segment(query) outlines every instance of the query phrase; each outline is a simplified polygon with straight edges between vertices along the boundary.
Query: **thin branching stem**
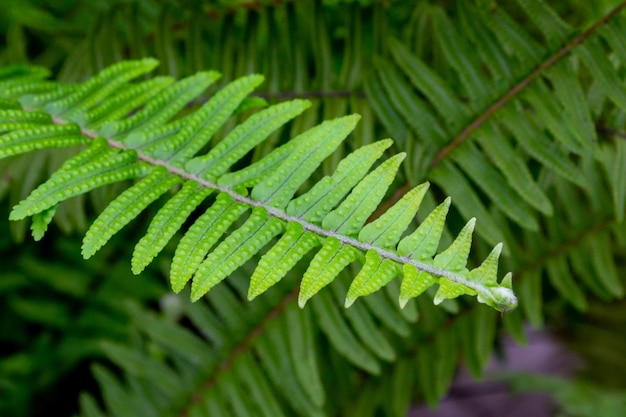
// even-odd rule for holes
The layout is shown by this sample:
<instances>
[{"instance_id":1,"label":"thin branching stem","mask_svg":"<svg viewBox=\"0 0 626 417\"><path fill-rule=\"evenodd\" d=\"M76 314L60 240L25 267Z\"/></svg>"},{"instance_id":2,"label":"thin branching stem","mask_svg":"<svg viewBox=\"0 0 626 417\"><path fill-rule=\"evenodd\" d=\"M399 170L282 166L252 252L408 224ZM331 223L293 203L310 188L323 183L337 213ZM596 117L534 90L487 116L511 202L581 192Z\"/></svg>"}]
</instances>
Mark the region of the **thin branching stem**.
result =
<instances>
[{"instance_id":1,"label":"thin branching stem","mask_svg":"<svg viewBox=\"0 0 626 417\"><path fill-rule=\"evenodd\" d=\"M519 94L523 90L527 87L546 70L551 67L594 33L601 27L609 22L620 12L626 7L626 1L623 2L581 34L575 37L555 53L542 63L530 74L512 88L503 96L491 105L481 114L462 130L460 134L450 143L440 150L431 164L432 168L436 166L451 152L462 144L473 132L479 128L499 109L503 107Z\"/></svg>"},{"instance_id":2,"label":"thin branching stem","mask_svg":"<svg viewBox=\"0 0 626 417\"><path fill-rule=\"evenodd\" d=\"M458 147L469 138L470 134L479 128L499 109L503 107L523 90L530 85L531 82L569 53L575 47L583 42L596 31L604 25L608 23L620 12L626 7L626 0L625 0L604 17L595 23L587 30L573 39L564 46L540 65L531 73L490 106L481 114L462 130L460 134L455 137L453 141L440 150L431 163L432 168L436 167L451 152ZM406 184L400 188L401 193L396 192L390 199L382 203L371 217L373 219L379 217L386 209L390 207L404 195L410 188L410 184ZM597 130L622 138L626 138L626 133L620 132L610 128L599 126Z\"/></svg>"}]
</instances>

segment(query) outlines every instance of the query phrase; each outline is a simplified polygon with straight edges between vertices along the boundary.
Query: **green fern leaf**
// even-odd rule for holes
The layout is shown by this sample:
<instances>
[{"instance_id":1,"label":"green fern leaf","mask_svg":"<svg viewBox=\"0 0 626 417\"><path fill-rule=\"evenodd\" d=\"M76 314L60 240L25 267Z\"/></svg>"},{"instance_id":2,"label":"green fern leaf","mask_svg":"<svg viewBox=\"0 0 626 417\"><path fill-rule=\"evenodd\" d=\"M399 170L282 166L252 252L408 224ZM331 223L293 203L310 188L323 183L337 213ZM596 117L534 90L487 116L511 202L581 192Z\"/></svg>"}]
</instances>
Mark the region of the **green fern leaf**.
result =
<instances>
[{"instance_id":1,"label":"green fern leaf","mask_svg":"<svg viewBox=\"0 0 626 417\"><path fill-rule=\"evenodd\" d=\"M463 228L453 243L446 250L435 257L433 262L434 266L440 268L452 271L457 273L462 272L465 268L471 245L471 239L475 224L475 218L472 218ZM460 284L452 282L448 280L440 280L439 287L434 299L434 304L439 304L446 299L452 299L464 294L474 295L475 291Z\"/></svg>"},{"instance_id":2,"label":"green fern leaf","mask_svg":"<svg viewBox=\"0 0 626 417\"><path fill-rule=\"evenodd\" d=\"M458 100L447 84L424 63L412 54L396 39L391 39L390 44L391 52L399 67L403 69L411 81L436 107L438 112L448 125L452 131L456 131L461 127L461 123L469 117L469 113L466 107Z\"/></svg>"},{"instance_id":3,"label":"green fern leaf","mask_svg":"<svg viewBox=\"0 0 626 417\"><path fill-rule=\"evenodd\" d=\"M131 263L133 273L138 274L156 257L182 226L184 222L189 216L194 209L214 191L209 188L204 188L194 181L187 181L182 187L157 213L151 223L145 236L136 244Z\"/></svg>"},{"instance_id":4,"label":"green fern leaf","mask_svg":"<svg viewBox=\"0 0 626 417\"><path fill-rule=\"evenodd\" d=\"M125 119L109 123L103 126L99 133L107 137L116 138L119 136L132 132L136 134L141 131L148 131L152 128L162 125L177 113L190 101L199 95L205 89L219 78L219 74L215 72L201 72L170 85L155 97L142 109L135 114Z\"/></svg>"},{"instance_id":5,"label":"green fern leaf","mask_svg":"<svg viewBox=\"0 0 626 417\"><path fill-rule=\"evenodd\" d=\"M31 228L33 239L37 241L41 240L47 230L48 226L52 220L58 206L54 206L50 208L43 211L32 216L32 223Z\"/></svg>"},{"instance_id":6,"label":"green fern leaf","mask_svg":"<svg viewBox=\"0 0 626 417\"><path fill-rule=\"evenodd\" d=\"M323 178L306 193L290 202L287 208L287 214L304 220L308 222L320 222L330 211L335 205L339 203L358 181L362 179L372 165L391 144L391 140L384 140L366 146L355 151L342 160L332 176ZM251 279L248 297L252 299L280 280L305 254L319 244L318 238L312 233L304 231L303 227L296 223L292 222L287 225L286 233L279 240L261 259Z\"/></svg>"},{"instance_id":7,"label":"green fern leaf","mask_svg":"<svg viewBox=\"0 0 626 417\"><path fill-rule=\"evenodd\" d=\"M511 130L516 131L516 136L520 143L528 153L566 179L584 188L588 188L588 183L580 171L564 153L562 150L553 143L546 143L539 139L541 136L536 127L527 120L518 105L514 108L510 107L502 108L502 112L507 115L506 120L511 126Z\"/></svg>"},{"instance_id":8,"label":"green fern leaf","mask_svg":"<svg viewBox=\"0 0 626 417\"><path fill-rule=\"evenodd\" d=\"M18 123L23 122L28 124L32 123L37 124L47 124L51 122L51 117L47 113L37 112L28 112L20 110L10 109L0 110L0 123L5 124L3 123L13 122ZM21 127L15 127L13 128L6 128L6 130L16 130Z\"/></svg>"},{"instance_id":9,"label":"green fern leaf","mask_svg":"<svg viewBox=\"0 0 626 417\"><path fill-rule=\"evenodd\" d=\"M234 271L242 264L253 256L275 236L284 229L283 223L278 219L269 217L266 209L259 207L255 207L245 224L228 236L218 247L213 250L197 269L192 285L192 301L197 300Z\"/></svg>"},{"instance_id":10,"label":"green fern leaf","mask_svg":"<svg viewBox=\"0 0 626 417\"><path fill-rule=\"evenodd\" d=\"M184 235L177 248L174 256L170 273L171 286L175 292L180 292L196 271L210 249L230 226L246 209L244 205L234 202L233 198L226 194L220 194L216 201L204 214L200 216Z\"/></svg>"},{"instance_id":11,"label":"green fern leaf","mask_svg":"<svg viewBox=\"0 0 626 417\"><path fill-rule=\"evenodd\" d=\"M554 66L548 74L550 81L554 88L555 95L563 106L565 111L566 124L570 129L573 135L584 149L590 151L592 147L598 140L595 127L583 88L576 74L572 62L564 62L563 65Z\"/></svg>"},{"instance_id":12,"label":"green fern leaf","mask_svg":"<svg viewBox=\"0 0 626 417\"><path fill-rule=\"evenodd\" d=\"M525 11L543 33L549 46L553 49L560 47L567 39L568 34L571 32L571 29L566 23L562 21L552 8L550 8L546 2L542 0L519 0L519 3Z\"/></svg>"},{"instance_id":13,"label":"green fern leaf","mask_svg":"<svg viewBox=\"0 0 626 417\"><path fill-rule=\"evenodd\" d=\"M10 220L19 220L47 209L66 199L104 185L139 176L147 168L137 162L137 156L132 152L118 152L106 158L102 158L77 168L74 172L64 172L52 178L32 192L30 196L14 207L10 215Z\"/></svg>"},{"instance_id":14,"label":"green fern leaf","mask_svg":"<svg viewBox=\"0 0 626 417\"><path fill-rule=\"evenodd\" d=\"M249 75L232 82L222 89L191 116L187 118L183 129L171 140L166 143L161 142L154 154L158 159L169 160L174 164L178 162L185 162L198 152L202 147L206 145L213 135L230 116L249 93L264 80L261 75Z\"/></svg>"},{"instance_id":15,"label":"green fern leaf","mask_svg":"<svg viewBox=\"0 0 626 417\"><path fill-rule=\"evenodd\" d=\"M351 236L357 234L367 219L379 204L394 177L400 163L404 158L404 154L399 154L389 159L361 181L341 204L324 218L322 225L325 229L334 231L339 234ZM332 281L341 270L356 258L356 253L349 247L344 246L335 238L331 237L324 244L303 276L299 298L301 308L311 296L316 294L319 290ZM331 251L338 250L336 257Z\"/></svg>"},{"instance_id":16,"label":"green fern leaf","mask_svg":"<svg viewBox=\"0 0 626 417\"><path fill-rule=\"evenodd\" d=\"M162 167L156 167L144 178L132 187L125 191L112 202L107 207L92 224L85 236L82 247L82 254L85 259L90 258L98 250L116 233L124 226L140 214L147 206L166 192L174 185L180 181L179 177L170 176L166 169Z\"/></svg>"},{"instance_id":17,"label":"green fern leaf","mask_svg":"<svg viewBox=\"0 0 626 417\"><path fill-rule=\"evenodd\" d=\"M115 64L102 71L96 76L83 84L74 92L63 98L50 102L45 105L45 110L54 116L63 116L64 120L73 121L77 118L84 119L84 113L100 102L128 81L148 72L155 68L159 64L155 59L147 58L146 59L134 61L126 61Z\"/></svg>"},{"instance_id":18,"label":"green fern leaf","mask_svg":"<svg viewBox=\"0 0 626 417\"><path fill-rule=\"evenodd\" d=\"M251 192L251 197L255 200L277 208L282 208L286 206L297 190L327 156L335 150L338 145L354 128L360 116L353 115L322 123L297 137L293 141L298 141L298 145L288 157L265 180L254 187Z\"/></svg>"},{"instance_id":19,"label":"green fern leaf","mask_svg":"<svg viewBox=\"0 0 626 417\"><path fill-rule=\"evenodd\" d=\"M20 106L19 102L18 102L14 100L0 97L0 109L7 110L21 110L21 106Z\"/></svg>"},{"instance_id":20,"label":"green fern leaf","mask_svg":"<svg viewBox=\"0 0 626 417\"><path fill-rule=\"evenodd\" d=\"M280 417L285 416L274 393L271 391L269 381L266 380L267 378L259 368L257 360L250 354L244 354L240 360L240 364L233 370L238 374L239 380L245 381L250 390L250 395L258 407L259 412L263 415ZM209 415L215 416L226 415L225 413L214 413L209 410ZM310 386L310 380L308 385L303 385L304 388ZM248 395L247 392L244 396Z\"/></svg>"},{"instance_id":21,"label":"green fern leaf","mask_svg":"<svg viewBox=\"0 0 626 417\"><path fill-rule=\"evenodd\" d=\"M306 193L290 202L286 210L289 215L301 218L309 222L321 222L329 213L365 175L374 163L391 144L391 140L382 140L363 147L351 153L340 162L332 176L324 178L317 183Z\"/></svg>"},{"instance_id":22,"label":"green fern leaf","mask_svg":"<svg viewBox=\"0 0 626 417\"><path fill-rule=\"evenodd\" d=\"M480 266L472 270L468 275L469 280L483 283L490 291L485 293L479 294L477 298L479 302L484 303L500 311L510 311L511 300L509 291L502 291L497 282L498 261L502 248L502 244L496 245L488 256ZM510 273L505 276L500 284L502 288L512 290L512 285L511 281L512 277Z\"/></svg>"},{"instance_id":23,"label":"green fern leaf","mask_svg":"<svg viewBox=\"0 0 626 417\"><path fill-rule=\"evenodd\" d=\"M253 115L234 129L207 154L193 159L186 163L185 170L208 179L220 176L235 162L240 159L249 151L262 141L266 139L271 132L302 112L310 106L310 102L303 100L295 100L278 104Z\"/></svg>"},{"instance_id":24,"label":"green fern leaf","mask_svg":"<svg viewBox=\"0 0 626 417\"><path fill-rule=\"evenodd\" d=\"M422 138L427 138L443 146L447 139L447 133L435 116L429 110L427 104L416 95L411 93L412 87L392 65L381 59L374 60L376 71L376 75L380 77L383 84L389 95L391 103L404 118L407 124Z\"/></svg>"},{"instance_id":25,"label":"green fern leaf","mask_svg":"<svg viewBox=\"0 0 626 417\"><path fill-rule=\"evenodd\" d=\"M575 283L568 267L566 257L562 255L549 260L547 263L548 278L556 290L560 293L562 297L568 301L581 312L587 309L587 302L586 297L579 286Z\"/></svg>"},{"instance_id":26,"label":"green fern leaf","mask_svg":"<svg viewBox=\"0 0 626 417\"><path fill-rule=\"evenodd\" d=\"M606 234L601 234L596 236L590 243L594 268L597 270L595 275L612 297L619 298L623 297L624 291L616 266L613 260L611 248L612 243L610 237Z\"/></svg>"},{"instance_id":27,"label":"green fern leaf","mask_svg":"<svg viewBox=\"0 0 626 417\"><path fill-rule=\"evenodd\" d=\"M348 291L345 302L345 308L350 307L358 297L367 295L381 288L398 275L399 271L398 265L389 260L383 260L377 252L371 250L366 253L364 266L354 279Z\"/></svg>"},{"instance_id":28,"label":"green fern leaf","mask_svg":"<svg viewBox=\"0 0 626 417\"><path fill-rule=\"evenodd\" d=\"M388 362L394 361L397 357L397 353L385 334L375 319L375 315L370 313L365 303L356 303L349 309L345 311L345 317L353 329L355 334L369 350L382 360ZM340 305L343 303L347 289L347 285L343 280L339 279L336 284L330 287L332 291L337 304Z\"/></svg>"},{"instance_id":29,"label":"green fern leaf","mask_svg":"<svg viewBox=\"0 0 626 417\"><path fill-rule=\"evenodd\" d=\"M466 50L468 46L458 32L454 25L450 22L442 8L434 8L433 13L432 12L434 28L440 35L438 39L441 45L441 49L447 60L459 75L461 82L469 96L473 98L472 103L475 108L484 108L486 101L492 90L491 85L487 83L478 63L474 55L458 53L459 50Z\"/></svg>"},{"instance_id":30,"label":"green fern leaf","mask_svg":"<svg viewBox=\"0 0 626 417\"><path fill-rule=\"evenodd\" d=\"M430 184L425 183L409 191L398 202L379 218L365 226L359 234L359 240L383 248L390 248L396 245L413 218ZM398 265L389 260L383 260L377 252L369 250L366 254L365 263L362 269L352 282L346 298L346 307L350 306L358 297L370 294L384 286L399 273Z\"/></svg>"},{"instance_id":31,"label":"green fern leaf","mask_svg":"<svg viewBox=\"0 0 626 417\"><path fill-rule=\"evenodd\" d=\"M333 346L351 362L355 365L373 374L380 374L380 367L379 363L371 353L367 350L357 341L348 325L344 322L338 309L331 299L329 294L322 292L312 300L313 309L317 317L317 321L324 332L328 337Z\"/></svg>"},{"instance_id":32,"label":"green fern leaf","mask_svg":"<svg viewBox=\"0 0 626 417\"><path fill-rule=\"evenodd\" d=\"M489 214L482 200L466 178L452 162L446 161L431 172L431 176L432 180L443 188L445 192L453 197L457 196L462 200L457 207L461 214L468 219L472 217L472 213L483 220L481 223L483 236L490 244L498 244L502 239L501 233L498 226Z\"/></svg>"},{"instance_id":33,"label":"green fern leaf","mask_svg":"<svg viewBox=\"0 0 626 417\"><path fill-rule=\"evenodd\" d=\"M395 204L379 218L368 224L363 227L359 234L359 240L370 243L375 246L383 248L389 248L395 246L403 233L409 225L417 212L423 198L429 187L430 183L425 183L414 188L408 192Z\"/></svg>"},{"instance_id":34,"label":"green fern leaf","mask_svg":"<svg viewBox=\"0 0 626 417\"><path fill-rule=\"evenodd\" d=\"M26 108L43 108L47 103L59 100L73 93L78 87L74 85L55 84L43 83L29 80L22 85L18 85L16 89L12 91L7 91L14 97L19 97L19 102ZM28 94L22 95L23 92L28 92Z\"/></svg>"},{"instance_id":35,"label":"green fern leaf","mask_svg":"<svg viewBox=\"0 0 626 417\"><path fill-rule=\"evenodd\" d=\"M59 170L52 174L52 178L65 174L69 174L74 170L98 159L106 159L114 155L120 151L117 149L113 149L109 147L106 140L102 139L94 139L86 149L70 158L64 162Z\"/></svg>"},{"instance_id":36,"label":"green fern leaf","mask_svg":"<svg viewBox=\"0 0 626 417\"><path fill-rule=\"evenodd\" d=\"M473 144L467 144L463 152L456 152L453 157L469 178L473 180L506 215L521 226L537 232L539 226L531 208L526 203L508 184L500 173L490 164L485 156Z\"/></svg>"},{"instance_id":37,"label":"green fern leaf","mask_svg":"<svg viewBox=\"0 0 626 417\"><path fill-rule=\"evenodd\" d=\"M337 238L332 237L328 237L311 262L302 279L298 301L299 306L302 308L310 298L335 279L336 277L346 266L357 258L358 254L352 247L343 245Z\"/></svg>"},{"instance_id":38,"label":"green fern leaf","mask_svg":"<svg viewBox=\"0 0 626 417\"><path fill-rule=\"evenodd\" d=\"M461 2L458 6L459 10L460 28L470 39L473 43L481 46L478 51L484 63L488 65L496 80L496 84L502 85L507 81L515 78L513 65L506 53L503 46L498 42L497 38L490 33L487 25L484 21L485 10L479 6L466 2ZM488 14L495 14L495 10L493 12Z\"/></svg>"},{"instance_id":39,"label":"green fern leaf","mask_svg":"<svg viewBox=\"0 0 626 417\"><path fill-rule=\"evenodd\" d=\"M75 122L82 126L87 126L90 130L99 131L106 124L119 120L125 117L132 111L146 103L174 81L172 77L155 77L155 78L139 83L133 85L126 89L119 91L101 105L95 106L82 114L77 114L74 118Z\"/></svg>"},{"instance_id":40,"label":"green fern leaf","mask_svg":"<svg viewBox=\"0 0 626 417\"><path fill-rule=\"evenodd\" d=\"M513 149L507 139L494 123L487 123L483 128L484 134L478 136L478 140L491 160L500 170L506 178L511 187L529 204L547 216L551 216L553 212L552 205L542 189L537 184L532 177L530 172L525 162L521 157L518 152Z\"/></svg>"},{"instance_id":41,"label":"green fern leaf","mask_svg":"<svg viewBox=\"0 0 626 417\"><path fill-rule=\"evenodd\" d=\"M611 185L611 192L613 201L614 211L618 221L623 222L626 203L626 172L623 168L626 164L626 142L617 140L614 146L604 145L599 149L598 156L602 163L607 176L608 181Z\"/></svg>"},{"instance_id":42,"label":"green fern leaf","mask_svg":"<svg viewBox=\"0 0 626 417\"><path fill-rule=\"evenodd\" d=\"M204 72L175 83L164 77L137 83L129 82L155 65L151 59L114 65L83 84L63 86L56 84L39 93L18 97L33 106L29 113L10 111L0 112L0 120L7 132L0 139L9 153L92 142L90 146L64 163L59 170L14 208L10 218L15 220L33 215L33 233L37 239L43 234L59 203L97 187L127 179L140 179L109 204L87 232L83 245L83 256L90 257L116 233L177 183L184 183L156 214L145 235L136 246L132 261L133 272L138 273L150 263L192 214L212 194L217 194L178 242L171 269L171 286L178 293L192 277L191 300L197 300L277 238L252 274L247 298L254 298L280 280L305 254L321 244L304 274L298 301L300 306L330 282L348 265L357 259L365 263L347 291L346 305L351 305L357 297L375 292L403 271L405 278L399 292L401 304L439 281L441 294L451 298L454 292L481 295L483 301L503 311L517 303L511 289L481 275L485 268L471 274L465 267L472 231L464 230L449 249L433 259L441 236L449 200L409 237L399 241L413 219L429 185L417 186L377 219L365 225L391 186L405 153L394 156L367 173L391 143L390 139L372 143L355 151L337 163L335 172L295 198L296 193L353 130L360 116L346 116L314 126L239 171L226 172L278 128L310 106L308 102L297 100L268 107L237 126L205 155L195 156L234 113L240 111L252 89L262 81L261 76L249 76L231 82L197 110L177 118L179 111L219 77L215 72ZM385 298L374 295L366 301L383 322L402 336L409 331L400 313L394 313ZM429 94L446 96L434 74L426 74L420 83L430 80L436 84ZM357 322L363 337L371 342L371 323ZM227 235L228 229L250 208L248 219ZM224 298L225 316L233 320L237 315ZM391 359L389 349L376 350L382 359ZM451 179L441 175L435 179L449 186ZM532 226L532 217L520 218L520 223ZM523 213L512 202L508 203L513 213ZM82 125L64 124L70 118Z\"/></svg>"},{"instance_id":43,"label":"green fern leaf","mask_svg":"<svg viewBox=\"0 0 626 417\"><path fill-rule=\"evenodd\" d=\"M156 361L147 355L143 355L127 346L106 340L101 342L100 346L107 356L121 368L127 370L132 375L149 379L154 380L157 387L167 392L176 393L181 391L182 387L180 377L168 367L161 362Z\"/></svg>"},{"instance_id":44,"label":"green fern leaf","mask_svg":"<svg viewBox=\"0 0 626 417\"><path fill-rule=\"evenodd\" d=\"M45 68L18 64L16 65L10 65L0 68L0 96L6 99L11 98L15 98L33 92L43 92L55 88L57 84L52 82L42 80L50 76L50 71Z\"/></svg>"},{"instance_id":45,"label":"green fern leaf","mask_svg":"<svg viewBox=\"0 0 626 417\"><path fill-rule=\"evenodd\" d=\"M451 199L449 197L433 211L432 211L424 221L413 233L401 240L398 246L398 254L424 263L428 262L435 254L437 250L445 224L445 220L450 206ZM436 278L427 272L423 271L418 271L413 265L405 264L403 267L403 273L404 277L402 282L399 302L403 308L410 299L418 296L431 286L437 282Z\"/></svg>"},{"instance_id":46,"label":"green fern leaf","mask_svg":"<svg viewBox=\"0 0 626 417\"><path fill-rule=\"evenodd\" d=\"M152 157L151 153L146 148L152 147L154 149L159 142L165 141L170 139L180 132L186 122L186 118L182 118L168 123L162 126L151 128L148 134L141 129L139 133L131 134L126 137L122 140L125 146L140 151L148 156Z\"/></svg>"},{"instance_id":47,"label":"green fern leaf","mask_svg":"<svg viewBox=\"0 0 626 417\"><path fill-rule=\"evenodd\" d=\"M7 65L0 68L0 80L7 80L12 81L16 79L26 78L41 79L47 78L50 74L50 71L47 69L42 67L23 64L15 64L13 65Z\"/></svg>"},{"instance_id":48,"label":"green fern leaf","mask_svg":"<svg viewBox=\"0 0 626 417\"><path fill-rule=\"evenodd\" d=\"M569 125L571 122L566 119L567 115L563 106L557 99L548 86L543 80L537 80L533 85L525 90L523 96L535 110L535 117L539 123L544 125L554 136L557 141L568 150L577 154L582 155L590 151L585 148L585 143L581 143L578 137L580 133L575 133Z\"/></svg>"},{"instance_id":49,"label":"green fern leaf","mask_svg":"<svg viewBox=\"0 0 626 417\"><path fill-rule=\"evenodd\" d=\"M592 74L598 85L613 102L624 111L626 108L626 92L621 88L615 88L616 85L621 85L621 81L610 60L607 55L603 51L604 49L599 38L590 37L584 45L574 51L580 56Z\"/></svg>"},{"instance_id":50,"label":"green fern leaf","mask_svg":"<svg viewBox=\"0 0 626 417\"><path fill-rule=\"evenodd\" d=\"M27 78L20 80L13 80L4 82L0 82L0 96L6 98L20 98L19 102L23 104L31 104L29 100L32 96L36 97L45 93L52 93L52 98L57 98L65 95L74 90L73 86L60 84L42 80Z\"/></svg>"},{"instance_id":51,"label":"green fern leaf","mask_svg":"<svg viewBox=\"0 0 626 417\"><path fill-rule=\"evenodd\" d=\"M75 125L44 125L24 128L20 125L15 125L16 130L0 135L0 158L26 153L38 149L73 146L89 143L89 140L81 135L80 129Z\"/></svg>"},{"instance_id":52,"label":"green fern leaf","mask_svg":"<svg viewBox=\"0 0 626 417\"><path fill-rule=\"evenodd\" d=\"M257 185L268 176L299 146L299 142L295 140L302 137L300 135L283 145L275 149L263 158L241 170L225 174L218 179L217 185L231 189L239 186L244 187L253 187Z\"/></svg>"},{"instance_id":53,"label":"green fern leaf","mask_svg":"<svg viewBox=\"0 0 626 417\"><path fill-rule=\"evenodd\" d=\"M403 152L386 161L359 183L345 200L336 209L332 211L323 219L322 226L328 230L332 230L345 235L354 235L359 232L368 218L373 212L383 198L386 191L393 180L399 166L405 155Z\"/></svg>"},{"instance_id":54,"label":"green fern leaf","mask_svg":"<svg viewBox=\"0 0 626 417\"><path fill-rule=\"evenodd\" d=\"M315 234L307 232L301 224L294 222L287 224L285 233L278 241L260 260L250 280L250 285L247 299L252 300L283 278L296 264L307 253L315 247L320 245L319 238Z\"/></svg>"},{"instance_id":55,"label":"green fern leaf","mask_svg":"<svg viewBox=\"0 0 626 417\"><path fill-rule=\"evenodd\" d=\"M498 244L493 249L483 263L478 267L474 269L469 273L468 278L475 280L477 282L481 282L487 285L495 285L497 281L498 260L502 249L502 244Z\"/></svg>"},{"instance_id":56,"label":"green fern leaf","mask_svg":"<svg viewBox=\"0 0 626 417\"><path fill-rule=\"evenodd\" d=\"M295 373L301 385L313 403L321 407L324 404L326 395L324 391L317 364L318 360L314 340L314 324L312 320L312 313L308 310L303 310L299 313L294 304L286 310L286 317L290 331L288 336L290 345L289 351L291 358L291 363Z\"/></svg>"},{"instance_id":57,"label":"green fern leaf","mask_svg":"<svg viewBox=\"0 0 626 417\"><path fill-rule=\"evenodd\" d=\"M510 16L501 8L497 8L493 13L483 13L479 14L484 18L486 25L490 27L492 33L498 38L500 42L506 49L508 53L517 57L521 63L526 63L530 66L540 62L541 58L546 55L546 49L529 34L514 18Z\"/></svg>"},{"instance_id":58,"label":"green fern leaf","mask_svg":"<svg viewBox=\"0 0 626 417\"><path fill-rule=\"evenodd\" d=\"M403 276L401 292L399 299L400 306L404 307L408 302L412 298L419 296L433 285L437 283L438 279L433 275L423 270L419 270L412 265L406 263L403 267Z\"/></svg>"}]
</instances>

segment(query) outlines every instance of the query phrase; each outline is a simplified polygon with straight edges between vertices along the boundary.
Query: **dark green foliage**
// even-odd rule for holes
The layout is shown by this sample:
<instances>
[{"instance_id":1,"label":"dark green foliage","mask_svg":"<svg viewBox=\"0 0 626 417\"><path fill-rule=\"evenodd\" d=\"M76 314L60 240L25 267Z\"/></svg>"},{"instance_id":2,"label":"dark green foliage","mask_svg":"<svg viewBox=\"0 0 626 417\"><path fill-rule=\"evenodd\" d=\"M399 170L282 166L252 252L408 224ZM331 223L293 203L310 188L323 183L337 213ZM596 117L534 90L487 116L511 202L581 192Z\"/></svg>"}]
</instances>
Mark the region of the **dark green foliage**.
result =
<instances>
[{"instance_id":1,"label":"dark green foliage","mask_svg":"<svg viewBox=\"0 0 626 417\"><path fill-rule=\"evenodd\" d=\"M479 377L503 329L523 344L523 323L559 325L574 338L572 345L603 370L623 369L619 332L626 238L624 227L624 120L625 18L619 1L525 0L434 2L430 1L160 2L155 1L57 2L0 2L0 28L7 46L0 49L0 89L1 130L0 151L0 192L6 214L47 178L47 185L13 212L13 219L32 214L32 233L53 255L42 255L40 246L17 246L29 225L22 220L1 226L0 315L10 344L0 363L0 414L31 415L35 398L54 405L42 392L58 392L72 369L90 369L100 389L87 385L78 402L75 389L66 400L80 405L82 415L227 415L403 415L412 401L435 403L446 394L460 361ZM506 311L508 299L491 282L474 298L443 299L474 291L362 247L345 245L333 236L316 234L276 211L400 255L458 273L475 283L495 274L501 251L501 269L511 270L520 308L502 315L475 300ZM87 231L83 251L95 268L74 259L80 250L74 239L60 238L58 231ZM308 266L323 271L344 270L301 309L297 308L328 281L312 278ZM213 287L204 298L191 304L185 285L198 268L211 279L191 284L194 299ZM324 149L312 146L320 131L335 131L337 143ZM292 156L310 168L276 174ZM169 294L155 266L166 275L183 298ZM88 338L76 320L98 323ZM66 347L86 347L87 353L65 355ZM154 69L154 59L160 76L130 79ZM73 292L67 289L95 279L98 283ZM97 76L101 69L126 59L126 63ZM89 143L85 148L36 150ZM83 311L97 311L97 318L81 319ZM117 229L121 234L95 253ZM237 257L236 264L221 263L222 257ZM352 112L363 116L351 135L355 122ZM619 377L605 383L619 388ZM469 249L476 216L476 236ZM36 323L33 334L24 323Z\"/></svg>"}]
</instances>

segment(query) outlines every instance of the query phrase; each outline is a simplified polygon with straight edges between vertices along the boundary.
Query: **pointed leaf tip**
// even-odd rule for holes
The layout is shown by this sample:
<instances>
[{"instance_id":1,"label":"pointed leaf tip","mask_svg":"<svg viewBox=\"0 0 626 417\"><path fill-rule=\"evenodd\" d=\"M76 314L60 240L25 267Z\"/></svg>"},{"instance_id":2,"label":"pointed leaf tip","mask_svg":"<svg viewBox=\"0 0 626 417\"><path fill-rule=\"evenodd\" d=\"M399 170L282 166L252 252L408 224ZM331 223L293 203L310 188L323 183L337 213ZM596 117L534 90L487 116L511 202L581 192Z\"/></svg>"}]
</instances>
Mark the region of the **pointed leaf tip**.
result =
<instances>
[{"instance_id":1,"label":"pointed leaf tip","mask_svg":"<svg viewBox=\"0 0 626 417\"><path fill-rule=\"evenodd\" d=\"M436 295L433 300L434 305L438 305L442 303L446 298L445 296L441 294L441 291L438 291Z\"/></svg>"},{"instance_id":2,"label":"pointed leaf tip","mask_svg":"<svg viewBox=\"0 0 626 417\"><path fill-rule=\"evenodd\" d=\"M500 285L505 288L512 290L512 272L508 272L502 280Z\"/></svg>"},{"instance_id":3,"label":"pointed leaf tip","mask_svg":"<svg viewBox=\"0 0 626 417\"><path fill-rule=\"evenodd\" d=\"M253 292L250 287L247 296L247 300L250 301L254 300L259 294L259 293L255 292L257 291Z\"/></svg>"},{"instance_id":4,"label":"pointed leaf tip","mask_svg":"<svg viewBox=\"0 0 626 417\"><path fill-rule=\"evenodd\" d=\"M199 300L205 293L206 295L206 291L198 290L198 288L193 288L194 287L192 283L192 287L190 298L191 302L195 302ZM175 290L176 293L180 292L180 290L177 291Z\"/></svg>"}]
</instances>

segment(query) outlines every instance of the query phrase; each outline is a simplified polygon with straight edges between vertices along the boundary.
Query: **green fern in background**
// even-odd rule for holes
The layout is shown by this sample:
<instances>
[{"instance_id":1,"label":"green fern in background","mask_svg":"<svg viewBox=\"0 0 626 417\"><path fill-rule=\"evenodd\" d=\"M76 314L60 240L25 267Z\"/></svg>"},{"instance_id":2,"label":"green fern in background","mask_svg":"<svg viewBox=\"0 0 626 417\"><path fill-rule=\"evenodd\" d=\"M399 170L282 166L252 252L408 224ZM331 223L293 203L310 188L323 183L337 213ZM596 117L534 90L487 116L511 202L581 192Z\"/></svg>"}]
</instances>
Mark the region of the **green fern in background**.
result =
<instances>
[{"instance_id":1,"label":"green fern in background","mask_svg":"<svg viewBox=\"0 0 626 417\"><path fill-rule=\"evenodd\" d=\"M574 318L581 323L590 304L618 308L623 293L624 213L626 177L624 134L624 3L538 0L431 2L150 2L19 2L3 1L0 22L8 46L0 52L3 67L0 151L0 196L7 194L14 221L32 215L32 236L55 248L63 241L53 227L44 235L53 217L63 232L86 231L81 254L103 264L114 257L118 277L148 269L136 277L110 281L115 286L143 278L160 290L144 294L103 295L89 286L84 311L102 306L97 297L121 297L113 312L124 328L105 323L92 349L76 357L93 372L101 390L88 389L79 397L82 415L117 415L405 415L409 404L423 399L433 405L444 396L461 360L477 378L490 356L501 326L522 343L524 320L536 326ZM3 262L3 308L15 321L7 336L24 323L70 335L81 329L72 321L52 321L69 304L65 296L41 294L26 265L46 265L44 257L23 251L29 262ZM42 339L48 355L38 356L16 337L2 362L2 411L29 416L28 403L66 376L62 370L32 387L25 382L36 357L47 370L64 343ZM499 250L504 250L501 269L511 270L521 308L505 314L457 296L478 293L478 300L503 311L515 305L508 277L498 287L495 278ZM59 269L46 280L59 294L72 293L65 273L70 264L53 259ZM2 226L22 241L27 225L23 220ZM186 297L168 295L165 279ZM5 238L4 253L21 252ZM156 64L156 57L160 76L144 77ZM477 238L470 242L475 216L478 220ZM31 150L84 144L85 148ZM396 155L377 163L387 148ZM597 365L609 356L590 356ZM192 278L191 294L183 287Z\"/></svg>"}]
</instances>

